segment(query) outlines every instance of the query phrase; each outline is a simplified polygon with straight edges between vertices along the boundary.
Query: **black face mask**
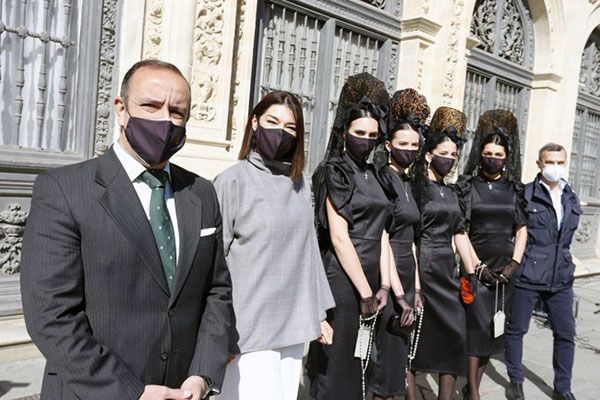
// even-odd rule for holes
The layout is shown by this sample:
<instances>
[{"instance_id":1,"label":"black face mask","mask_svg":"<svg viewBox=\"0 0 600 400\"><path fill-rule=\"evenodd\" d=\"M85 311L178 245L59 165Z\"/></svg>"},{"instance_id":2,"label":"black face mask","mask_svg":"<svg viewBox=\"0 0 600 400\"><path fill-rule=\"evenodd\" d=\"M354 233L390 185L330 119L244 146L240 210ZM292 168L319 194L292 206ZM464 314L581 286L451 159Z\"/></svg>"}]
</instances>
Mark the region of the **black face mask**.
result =
<instances>
[{"instance_id":1,"label":"black face mask","mask_svg":"<svg viewBox=\"0 0 600 400\"><path fill-rule=\"evenodd\" d=\"M178 151L183 147L186 139L186 131L185 127L175 125L169 120L156 120L141 118L130 116L125 129L125 133L127 140L135 152L147 163L152 166L160 164L168 160Z\"/></svg>"},{"instance_id":2,"label":"black face mask","mask_svg":"<svg viewBox=\"0 0 600 400\"><path fill-rule=\"evenodd\" d=\"M346 150L354 159L364 162L374 148L377 144L377 139L372 139L357 137L346 132L345 138L345 142Z\"/></svg>"},{"instance_id":3,"label":"black face mask","mask_svg":"<svg viewBox=\"0 0 600 400\"><path fill-rule=\"evenodd\" d=\"M447 175L451 171L454 164L455 160L451 158L435 155L433 157L430 163L432 168L434 169L436 173L443 177Z\"/></svg>"},{"instance_id":4,"label":"black face mask","mask_svg":"<svg viewBox=\"0 0 600 400\"><path fill-rule=\"evenodd\" d=\"M297 141L296 137L287 132L283 129L278 128L268 129L258 125L257 129L254 132L253 137L259 152L266 160L284 161L288 162L291 161L297 145Z\"/></svg>"},{"instance_id":5,"label":"black face mask","mask_svg":"<svg viewBox=\"0 0 600 400\"><path fill-rule=\"evenodd\" d=\"M418 150L398 149L392 146L391 151L391 155L394 161L401 167L405 169L409 167L413 163L416 158L418 154Z\"/></svg>"},{"instance_id":6,"label":"black face mask","mask_svg":"<svg viewBox=\"0 0 600 400\"><path fill-rule=\"evenodd\" d=\"M506 159L501 159L492 157L482 156L481 159L481 164L483 171L491 175L495 175L502 170L506 163Z\"/></svg>"}]
</instances>

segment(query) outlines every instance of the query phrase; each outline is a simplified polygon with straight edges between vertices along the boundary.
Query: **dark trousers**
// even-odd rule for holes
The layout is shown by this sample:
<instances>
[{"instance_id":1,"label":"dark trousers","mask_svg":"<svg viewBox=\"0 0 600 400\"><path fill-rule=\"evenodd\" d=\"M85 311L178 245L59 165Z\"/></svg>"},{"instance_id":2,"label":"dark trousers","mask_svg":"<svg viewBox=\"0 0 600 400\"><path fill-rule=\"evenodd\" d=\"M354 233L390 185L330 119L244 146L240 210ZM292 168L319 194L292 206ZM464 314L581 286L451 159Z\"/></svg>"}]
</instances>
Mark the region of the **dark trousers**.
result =
<instances>
[{"instance_id":1,"label":"dark trousers","mask_svg":"<svg viewBox=\"0 0 600 400\"><path fill-rule=\"evenodd\" d=\"M527 333L533 310L539 297L547 308L554 339L553 357L554 379L554 390L561 392L571 392L571 380L574 357L575 320L573 314L573 289L569 288L556 292L531 290L520 288L515 288L512 303L512 310L507 327L505 342L505 358L510 381L520 383L524 381L522 363L523 337Z\"/></svg>"}]
</instances>

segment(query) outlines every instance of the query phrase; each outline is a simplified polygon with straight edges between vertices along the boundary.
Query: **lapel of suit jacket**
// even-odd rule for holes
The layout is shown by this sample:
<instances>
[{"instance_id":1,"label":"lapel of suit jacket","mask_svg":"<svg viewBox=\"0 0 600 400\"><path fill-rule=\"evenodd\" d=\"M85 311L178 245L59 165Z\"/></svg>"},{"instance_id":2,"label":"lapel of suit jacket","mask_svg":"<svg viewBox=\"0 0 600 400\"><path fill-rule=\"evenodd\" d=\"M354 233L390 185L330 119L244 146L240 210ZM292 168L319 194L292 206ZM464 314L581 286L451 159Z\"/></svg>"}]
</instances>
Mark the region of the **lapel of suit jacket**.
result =
<instances>
[{"instance_id":1,"label":"lapel of suit jacket","mask_svg":"<svg viewBox=\"0 0 600 400\"><path fill-rule=\"evenodd\" d=\"M175 203L178 224L180 247L174 291L171 297L171 305L175 302L182 289L194 263L194 259L199 242L202 225L202 205L201 198L191 190L194 180L191 174L185 174L178 166L171 164L171 178Z\"/></svg>"},{"instance_id":2,"label":"lapel of suit jacket","mask_svg":"<svg viewBox=\"0 0 600 400\"><path fill-rule=\"evenodd\" d=\"M123 233L142 261L142 263L167 297L170 293L162 264L151 227L138 196L122 165L111 147L103 158L99 165L96 178L96 182L105 188L105 190L98 202Z\"/></svg>"}]
</instances>

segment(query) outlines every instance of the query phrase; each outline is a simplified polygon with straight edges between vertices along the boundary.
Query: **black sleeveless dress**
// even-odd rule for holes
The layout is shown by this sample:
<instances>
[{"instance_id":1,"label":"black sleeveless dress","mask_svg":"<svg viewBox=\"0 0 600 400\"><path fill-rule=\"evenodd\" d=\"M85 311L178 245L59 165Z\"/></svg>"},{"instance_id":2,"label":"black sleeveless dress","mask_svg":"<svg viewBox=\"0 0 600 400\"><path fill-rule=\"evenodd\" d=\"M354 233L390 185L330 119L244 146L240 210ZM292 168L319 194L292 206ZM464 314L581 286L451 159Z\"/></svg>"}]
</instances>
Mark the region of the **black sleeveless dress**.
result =
<instances>
[{"instance_id":1,"label":"black sleeveless dress","mask_svg":"<svg viewBox=\"0 0 600 400\"><path fill-rule=\"evenodd\" d=\"M527 225L527 220L524 208L523 185L519 183L512 183L505 180L490 181L481 176L461 176L456 184L470 239L479 258L494 271L500 271L512 258L514 246L514 232L517 225ZM493 330L493 318L495 311L496 287L479 284L475 302L466 306L467 340L467 355L486 357L504 350L504 335L494 339ZM498 305L502 302L502 286L504 286L504 311L508 318L514 282L499 286Z\"/></svg>"},{"instance_id":2,"label":"black sleeveless dress","mask_svg":"<svg viewBox=\"0 0 600 400\"><path fill-rule=\"evenodd\" d=\"M340 264L330 241L324 200L329 195L336 210L348 223L349 235L356 251L367 279L374 293L379 289L380 273L381 237L386 226L390 221L392 204L382 188L372 167L359 165L346 154L340 158L332 158L325 163L321 172L324 179L320 181L314 178L320 174L316 171L313 180L317 216L319 225L325 229L319 232L322 257L329 283L337 306L328 312L328 321L335 332L332 346L323 346L316 342L311 343L309 359L309 376L311 380L311 395L318 400L358 400L362 398L360 359L354 357L354 353L359 325L360 305L360 297L354 286Z\"/></svg>"},{"instance_id":3,"label":"black sleeveless dress","mask_svg":"<svg viewBox=\"0 0 600 400\"><path fill-rule=\"evenodd\" d=\"M396 196L394 204L393 217L389 232L391 245L397 270L404 290L407 302L413 305L414 299L416 266L413 251L413 244L415 237L415 231L420 221L420 212L412 193L410 182L405 174L400 174L390 169L391 183ZM369 389L373 393L385 397L402 396L406 395L406 367L408 359L409 343L401 337L388 332L386 327L387 322L394 312L402 312L395 304L394 298L390 296L387 306L383 309L377 329L376 346L373 352Z\"/></svg>"},{"instance_id":4,"label":"black sleeveless dress","mask_svg":"<svg viewBox=\"0 0 600 400\"><path fill-rule=\"evenodd\" d=\"M421 287L425 300L422 328L416 357L412 364L412 368L417 371L466 376L466 334L465 311L459 293L460 277L452 245L454 234L464 233L464 223L457 195L453 189L437 182L431 181L427 188L429 199L421 208L421 235L419 239L419 258Z\"/></svg>"}]
</instances>

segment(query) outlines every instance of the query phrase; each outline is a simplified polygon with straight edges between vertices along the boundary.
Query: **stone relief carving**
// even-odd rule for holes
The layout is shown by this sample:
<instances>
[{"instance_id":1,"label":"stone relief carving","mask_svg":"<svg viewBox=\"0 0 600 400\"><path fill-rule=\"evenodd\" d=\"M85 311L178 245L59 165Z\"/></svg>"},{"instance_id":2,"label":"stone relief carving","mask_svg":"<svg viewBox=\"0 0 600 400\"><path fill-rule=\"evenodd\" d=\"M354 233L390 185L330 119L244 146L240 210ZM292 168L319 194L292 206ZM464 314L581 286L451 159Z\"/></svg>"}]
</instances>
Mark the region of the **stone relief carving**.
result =
<instances>
[{"instance_id":1,"label":"stone relief carving","mask_svg":"<svg viewBox=\"0 0 600 400\"><path fill-rule=\"evenodd\" d=\"M388 80L388 90L391 93L395 92L396 88L397 75L398 63L399 62L398 57L398 49L399 45L397 42L393 42L390 51L389 65Z\"/></svg>"},{"instance_id":2,"label":"stone relief carving","mask_svg":"<svg viewBox=\"0 0 600 400\"><path fill-rule=\"evenodd\" d=\"M214 119L216 112L214 105L211 102L215 95L215 89L218 82L218 76L210 74L205 74L207 75L197 77L194 79L192 84L193 88L193 100L191 110L191 114L197 119L203 121L210 121Z\"/></svg>"},{"instance_id":3,"label":"stone relief carving","mask_svg":"<svg viewBox=\"0 0 600 400\"><path fill-rule=\"evenodd\" d=\"M475 36L481 42L477 47L485 51L493 54L517 64L523 65L525 62L525 32L527 29L530 38L532 35L529 28L529 24L524 24L523 17L519 9L513 0L482 0L477 3L471 25L471 34ZM500 17L500 22L498 27L498 17Z\"/></svg>"},{"instance_id":4,"label":"stone relief carving","mask_svg":"<svg viewBox=\"0 0 600 400\"><path fill-rule=\"evenodd\" d=\"M501 39L499 53L500 56L513 62L519 64L523 64L524 52L524 38L523 25L519 11L512 2L508 1L504 3L504 11L501 24Z\"/></svg>"},{"instance_id":5,"label":"stone relief carving","mask_svg":"<svg viewBox=\"0 0 600 400\"><path fill-rule=\"evenodd\" d=\"M28 213L22 210L22 206L18 204L9 204L7 210L0 212L0 273L11 275L19 273L21 265L21 250L23 238L23 234Z\"/></svg>"},{"instance_id":6,"label":"stone relief carving","mask_svg":"<svg viewBox=\"0 0 600 400\"><path fill-rule=\"evenodd\" d=\"M484 1L477 7L472 19L471 30L471 34L479 39L480 43L478 47L487 52L493 52L494 46L494 38L496 18L497 9L498 5L496 1Z\"/></svg>"},{"instance_id":7,"label":"stone relief carving","mask_svg":"<svg viewBox=\"0 0 600 400\"><path fill-rule=\"evenodd\" d=\"M598 46L595 42L591 42L583 51L582 56L579 80L582 86L582 90L587 93L591 94L595 96L600 96L600 50Z\"/></svg>"},{"instance_id":8,"label":"stone relief carving","mask_svg":"<svg viewBox=\"0 0 600 400\"><path fill-rule=\"evenodd\" d=\"M240 66L241 49L240 44L244 37L244 25L246 18L247 0L242 0L238 2L238 10L236 24L236 38L234 44L233 72L232 79L233 84L231 88L230 99L231 99L229 121L230 130L231 134L229 139L234 143L240 130L238 113L238 109L240 80L238 75Z\"/></svg>"},{"instance_id":9,"label":"stone relief carving","mask_svg":"<svg viewBox=\"0 0 600 400\"><path fill-rule=\"evenodd\" d=\"M579 225L574 235L574 240L579 244L586 244L591 240L594 230L592 225L592 221L586 218L581 220Z\"/></svg>"},{"instance_id":10,"label":"stone relief carving","mask_svg":"<svg viewBox=\"0 0 600 400\"><path fill-rule=\"evenodd\" d=\"M193 60L191 84L193 101L191 114L193 118L202 121L213 121L216 115L214 100L215 94L215 88L218 84L220 79L219 66L222 57L223 39L223 24L225 0L198 0L196 4L196 16L193 34Z\"/></svg>"},{"instance_id":11,"label":"stone relief carving","mask_svg":"<svg viewBox=\"0 0 600 400\"><path fill-rule=\"evenodd\" d=\"M430 9L430 0L423 0L422 7L422 9L424 14L428 14ZM400 5L398 5L398 10L400 7Z\"/></svg>"},{"instance_id":12,"label":"stone relief carving","mask_svg":"<svg viewBox=\"0 0 600 400\"><path fill-rule=\"evenodd\" d=\"M380 9L384 9L386 4L386 0L362 0L362 1Z\"/></svg>"},{"instance_id":13,"label":"stone relief carving","mask_svg":"<svg viewBox=\"0 0 600 400\"><path fill-rule=\"evenodd\" d=\"M115 58L114 52L116 41L116 34L117 0L104 0L103 5L102 28L100 43L99 77L98 86L98 94L96 108L97 117L95 142L94 149L94 156L104 153L110 145L110 135L112 127L112 120L111 115L112 105L111 101L113 94L112 90L113 84L113 73Z\"/></svg>"},{"instance_id":14,"label":"stone relief carving","mask_svg":"<svg viewBox=\"0 0 600 400\"><path fill-rule=\"evenodd\" d=\"M164 0L151 0L148 6L145 19L147 22L144 31L144 39L143 50L144 58L159 58L161 49L162 39L162 26L164 11Z\"/></svg>"},{"instance_id":15,"label":"stone relief carving","mask_svg":"<svg viewBox=\"0 0 600 400\"><path fill-rule=\"evenodd\" d=\"M464 0L455 0L452 10L451 23L449 28L450 30L448 39L444 86L443 97L442 101L444 105L450 105L454 95L453 91L459 55L458 47L459 39L459 32L461 25L461 19L464 8Z\"/></svg>"}]
</instances>

